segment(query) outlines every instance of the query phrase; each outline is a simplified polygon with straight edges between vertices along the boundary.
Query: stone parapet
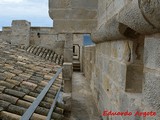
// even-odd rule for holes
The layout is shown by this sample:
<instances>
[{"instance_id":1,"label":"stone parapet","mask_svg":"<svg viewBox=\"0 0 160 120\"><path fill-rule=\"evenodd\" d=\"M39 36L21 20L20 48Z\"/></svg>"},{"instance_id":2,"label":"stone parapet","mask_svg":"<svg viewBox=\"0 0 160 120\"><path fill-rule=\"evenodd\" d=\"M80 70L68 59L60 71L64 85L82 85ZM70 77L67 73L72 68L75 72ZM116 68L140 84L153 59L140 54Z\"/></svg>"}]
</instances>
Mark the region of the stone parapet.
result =
<instances>
[{"instance_id":1,"label":"stone parapet","mask_svg":"<svg viewBox=\"0 0 160 120\"><path fill-rule=\"evenodd\" d=\"M30 33L30 29L31 23L25 20L13 20L12 23L12 31L11 36L12 34L11 44L16 45L25 45L23 46L28 47L30 42L29 43Z\"/></svg>"},{"instance_id":2,"label":"stone parapet","mask_svg":"<svg viewBox=\"0 0 160 120\"><path fill-rule=\"evenodd\" d=\"M72 69L73 65L73 64L68 62L64 62L66 63L63 63L63 71L62 69L64 84L64 92L67 93L71 93L72 91L72 79L73 67Z\"/></svg>"},{"instance_id":3,"label":"stone parapet","mask_svg":"<svg viewBox=\"0 0 160 120\"><path fill-rule=\"evenodd\" d=\"M54 25L53 25L55 29L59 32L63 32L68 33L66 32L75 33L91 33L91 31L95 29L97 25L97 10L98 0L61 0L49 0L49 14L52 20L53 18L54 22Z\"/></svg>"}]
</instances>

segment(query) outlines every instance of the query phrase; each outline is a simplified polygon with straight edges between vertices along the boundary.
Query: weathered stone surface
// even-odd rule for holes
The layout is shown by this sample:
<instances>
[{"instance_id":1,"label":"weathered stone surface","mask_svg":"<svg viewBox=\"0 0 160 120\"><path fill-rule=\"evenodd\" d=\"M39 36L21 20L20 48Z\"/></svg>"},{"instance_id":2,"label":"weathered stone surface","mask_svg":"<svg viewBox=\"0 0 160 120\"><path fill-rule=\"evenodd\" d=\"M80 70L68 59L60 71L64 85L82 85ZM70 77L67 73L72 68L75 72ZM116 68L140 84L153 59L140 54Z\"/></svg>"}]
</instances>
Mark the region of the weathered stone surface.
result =
<instances>
[{"instance_id":1,"label":"weathered stone surface","mask_svg":"<svg viewBox=\"0 0 160 120\"><path fill-rule=\"evenodd\" d=\"M50 0L49 3L49 13L50 17L54 20L54 29L59 32L63 32L68 33L68 32L73 33L91 33L92 30L96 27L97 23L96 19L97 17L97 11L96 13L97 6L98 1L96 0L88 0L87 2L84 0L79 1L75 0Z\"/></svg>"},{"instance_id":2,"label":"weathered stone surface","mask_svg":"<svg viewBox=\"0 0 160 120\"><path fill-rule=\"evenodd\" d=\"M149 103L150 107L151 105L153 109L154 107L154 110L156 110L158 115L160 115L160 102L159 104L160 98L160 89L159 91L160 85L160 75L158 74L153 73L155 72L146 71L145 74L144 87L143 92L144 96L144 100L148 103Z\"/></svg>"},{"instance_id":3,"label":"weathered stone surface","mask_svg":"<svg viewBox=\"0 0 160 120\"><path fill-rule=\"evenodd\" d=\"M28 21L22 20L16 20L18 21L13 21L12 24L12 35L11 44L16 45L25 45L23 46L28 47L29 45L29 36L30 32L29 34L30 30L30 23Z\"/></svg>"},{"instance_id":4,"label":"weathered stone surface","mask_svg":"<svg viewBox=\"0 0 160 120\"><path fill-rule=\"evenodd\" d=\"M159 23L160 18L159 15L160 17L159 8L160 10L160 5L159 1L154 1L140 0L139 5L140 3L140 7L142 11L141 11L144 15L145 16L144 19L146 16L146 20L147 19L151 22L149 23L153 25L152 26L157 28L160 29L160 21Z\"/></svg>"},{"instance_id":5,"label":"weathered stone surface","mask_svg":"<svg viewBox=\"0 0 160 120\"><path fill-rule=\"evenodd\" d=\"M131 3L126 6L121 10L117 19L120 22L126 25L136 31L142 34L146 34L158 32L159 31L155 28L158 26L154 26L152 22L153 22L151 18L153 17L154 15L154 17L158 14L157 9L158 9L157 6L159 7L160 5L158 1L151 2L147 1L145 1L145 2L141 0L140 2L143 4L139 4L138 1L139 0L133 0ZM152 13L150 13L153 9L157 10ZM147 14L153 16L151 17L149 17L144 14ZM156 25L158 21L154 21L155 23ZM141 9L138 7L141 6L141 8L143 8L143 9ZM147 11L143 11L144 9L145 7L145 9ZM154 4L156 4L156 7L153 5ZM148 7L147 9L146 7L147 5ZM144 4L145 3L147 4ZM153 7L154 6L154 9Z\"/></svg>"},{"instance_id":6,"label":"weathered stone surface","mask_svg":"<svg viewBox=\"0 0 160 120\"><path fill-rule=\"evenodd\" d=\"M64 49L64 62L72 62L73 60L73 49Z\"/></svg>"},{"instance_id":7,"label":"weathered stone surface","mask_svg":"<svg viewBox=\"0 0 160 120\"><path fill-rule=\"evenodd\" d=\"M91 33L92 31L93 30L94 30L97 24L97 21L95 20L73 20L75 19L71 20L73 19L69 20L67 20L63 19L65 20L61 19L63 20L59 19L54 19L54 27L58 32L62 32L67 33L69 31L72 33Z\"/></svg>"},{"instance_id":8,"label":"weathered stone surface","mask_svg":"<svg viewBox=\"0 0 160 120\"><path fill-rule=\"evenodd\" d=\"M82 8L93 9L97 9L98 1L96 0L87 0L89 1L81 0L82 1L76 0L72 0L71 2L72 8Z\"/></svg>"},{"instance_id":9,"label":"weathered stone surface","mask_svg":"<svg viewBox=\"0 0 160 120\"><path fill-rule=\"evenodd\" d=\"M129 65L127 67L126 80L126 84L125 91L130 92L134 92L132 93L137 92L141 93L142 91L142 86L143 82L142 82L144 79L143 70L143 66Z\"/></svg>"},{"instance_id":10,"label":"weathered stone surface","mask_svg":"<svg viewBox=\"0 0 160 120\"><path fill-rule=\"evenodd\" d=\"M97 43L113 40L123 39L130 38L136 38L138 35L135 31L127 27L126 25L119 22L118 22L116 18L117 14L115 15L107 21L104 22L101 26L96 29L96 31L92 32L91 36L94 42Z\"/></svg>"},{"instance_id":11,"label":"weathered stone surface","mask_svg":"<svg viewBox=\"0 0 160 120\"><path fill-rule=\"evenodd\" d=\"M72 67L73 67L72 63L64 63L63 66L63 72L62 70L63 74L63 77L66 81L67 79L70 80L72 79L72 74L73 72Z\"/></svg>"},{"instance_id":12,"label":"weathered stone surface","mask_svg":"<svg viewBox=\"0 0 160 120\"><path fill-rule=\"evenodd\" d=\"M145 67L153 69L159 69L160 65L160 35L159 33L157 34L151 35L147 35L145 39L144 52L144 63Z\"/></svg>"},{"instance_id":13,"label":"weathered stone surface","mask_svg":"<svg viewBox=\"0 0 160 120\"><path fill-rule=\"evenodd\" d=\"M48 12L52 13L52 18L61 19L72 19L70 18L75 19L96 19L97 15L96 17L97 13L96 10L82 9L78 9L72 8L74 9L53 9L52 11L52 9Z\"/></svg>"},{"instance_id":14,"label":"weathered stone surface","mask_svg":"<svg viewBox=\"0 0 160 120\"><path fill-rule=\"evenodd\" d=\"M49 0L49 7L50 9L61 8L70 8L71 6L71 0Z\"/></svg>"}]
</instances>

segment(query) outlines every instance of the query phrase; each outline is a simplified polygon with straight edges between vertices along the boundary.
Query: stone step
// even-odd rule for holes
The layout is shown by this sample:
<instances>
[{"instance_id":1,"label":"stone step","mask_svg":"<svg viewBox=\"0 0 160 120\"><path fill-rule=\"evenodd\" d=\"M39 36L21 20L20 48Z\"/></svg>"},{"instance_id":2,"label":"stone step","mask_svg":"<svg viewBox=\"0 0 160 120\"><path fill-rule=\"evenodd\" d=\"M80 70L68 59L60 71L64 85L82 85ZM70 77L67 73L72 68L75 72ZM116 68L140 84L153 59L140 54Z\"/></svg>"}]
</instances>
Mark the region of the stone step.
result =
<instances>
[{"instance_id":1,"label":"stone step","mask_svg":"<svg viewBox=\"0 0 160 120\"><path fill-rule=\"evenodd\" d=\"M80 62L78 61L73 61L73 71L79 71L80 73Z\"/></svg>"}]
</instances>

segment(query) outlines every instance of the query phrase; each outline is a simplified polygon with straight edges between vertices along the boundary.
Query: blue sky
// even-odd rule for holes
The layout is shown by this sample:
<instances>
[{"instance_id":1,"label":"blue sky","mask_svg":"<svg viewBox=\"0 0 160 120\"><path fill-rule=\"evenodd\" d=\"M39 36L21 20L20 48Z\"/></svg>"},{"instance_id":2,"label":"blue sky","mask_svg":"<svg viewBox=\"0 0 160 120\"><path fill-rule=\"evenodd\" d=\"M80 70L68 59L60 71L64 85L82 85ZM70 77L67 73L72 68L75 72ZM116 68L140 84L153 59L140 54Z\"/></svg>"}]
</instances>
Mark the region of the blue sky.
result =
<instances>
[{"instance_id":1,"label":"blue sky","mask_svg":"<svg viewBox=\"0 0 160 120\"><path fill-rule=\"evenodd\" d=\"M49 17L48 12L48 0L0 0L0 31L2 28L2 26L11 26L12 19L13 20L27 20L32 23L30 24L33 26L49 26L51 27L53 23L51 18Z\"/></svg>"}]
</instances>

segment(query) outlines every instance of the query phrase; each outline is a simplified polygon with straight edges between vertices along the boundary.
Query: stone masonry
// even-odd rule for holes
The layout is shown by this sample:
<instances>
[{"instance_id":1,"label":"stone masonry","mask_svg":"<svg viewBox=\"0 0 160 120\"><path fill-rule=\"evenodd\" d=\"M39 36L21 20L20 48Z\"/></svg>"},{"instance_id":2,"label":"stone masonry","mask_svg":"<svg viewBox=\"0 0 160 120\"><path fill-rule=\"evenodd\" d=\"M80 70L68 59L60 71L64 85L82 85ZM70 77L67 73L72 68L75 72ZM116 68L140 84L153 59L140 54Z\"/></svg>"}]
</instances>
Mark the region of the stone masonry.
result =
<instances>
[{"instance_id":1,"label":"stone masonry","mask_svg":"<svg viewBox=\"0 0 160 120\"><path fill-rule=\"evenodd\" d=\"M30 34L29 35L31 23L27 21L23 20L17 20L19 21L15 20L17 21L12 21L12 33L11 40L11 44L16 45L25 45L23 46L28 47L30 43L29 44L29 40Z\"/></svg>"},{"instance_id":2,"label":"stone masonry","mask_svg":"<svg viewBox=\"0 0 160 120\"><path fill-rule=\"evenodd\" d=\"M143 116L102 116L104 120L125 120L123 119L130 120L143 120L160 119L160 107L159 109L160 101L160 92L158 88L160 84L159 79L159 63L158 59L159 45L159 36L158 32L160 32L159 26L160 26L159 18L160 14L157 10L160 8L160 4L158 0L97 0L99 1L93 0L86 1L82 0L76 1L78 0L49 0L49 13L51 18L54 19L54 26L59 32L79 33L83 32L87 33L91 33L93 41L97 44L94 46L88 46L83 48L83 69L85 76L89 79L90 85L96 102L101 113L105 110L116 111L120 111L122 112L127 110L132 112L133 114L137 111L142 112L147 112L152 111L156 112L156 116L152 117L148 116L147 117ZM93 21L98 21L94 25L91 30L90 24L93 24ZM86 24L86 19L88 23Z\"/></svg>"},{"instance_id":3,"label":"stone masonry","mask_svg":"<svg viewBox=\"0 0 160 120\"><path fill-rule=\"evenodd\" d=\"M80 36L84 34L91 34L93 42L97 43L93 46L81 47L81 61L82 65L81 68L90 85L95 102L100 112L100 114L103 120L160 120L160 42L160 0L82 0L49 0L49 15L54 21L53 29L51 31L51 36L44 37L45 32L42 29L37 32L37 28L33 28L30 34L30 24L26 21L20 21L23 23L18 26L16 21L13 21L12 32L11 34L13 38L10 42L15 45L18 44L27 46L31 43L43 45L49 47L53 47L48 44L50 43L59 47L58 51L64 55L63 73L64 89L65 94L69 99L65 101L68 106L70 105L70 101L72 89L71 86L72 86L73 46L75 39L80 39L75 36ZM20 99L26 100L31 103L32 95L25 94L25 91L20 91L23 92L19 94L12 101L8 101L8 96L12 94L15 95L16 92L20 92L18 88L14 91L10 89L13 85L20 84L20 86L28 87L28 85L33 85L33 90L35 86L39 86L39 83L19 83L18 80L12 84L7 83L6 80L14 78L15 74L7 71L8 69L12 69L13 66L7 65L7 61L2 65L5 71L1 70L2 75L1 82L2 85L1 90L5 97L2 100L4 104L2 104L3 108L0 108L2 115L10 116L16 112L12 109L15 107L20 108L13 105L17 105L16 101ZM129 116L122 115L107 115L103 114L105 110L115 112L124 112L128 111L133 114ZM0 35L3 39L3 33L10 37L9 32L9 28L4 28L4 32ZM157 114L153 116L145 115L145 112L151 112L151 111ZM18 62L17 64L21 64L25 66L26 64L22 62ZM47 44L42 40L48 38ZM5 54L2 54L1 59L4 59ZM142 113L135 116L135 112ZM25 73L23 77L29 77ZM37 42L39 38L41 43ZM59 40L60 44L56 42L54 42ZM18 115L22 113L18 111ZM33 69L40 69L36 67ZM42 114L38 112L35 114ZM18 39L14 39L17 37L18 35ZM15 57L11 55L10 57ZM9 77L8 79L5 75ZM14 104L10 105L10 103Z\"/></svg>"},{"instance_id":4,"label":"stone masonry","mask_svg":"<svg viewBox=\"0 0 160 120\"><path fill-rule=\"evenodd\" d=\"M160 92L159 88L160 83L159 78L160 73L159 72L159 39L160 39L159 32L160 32L159 25L160 25L159 18L160 13L158 11L160 5L159 1L155 0L150 1L146 0L98 0L98 24L96 29L92 33L92 38L95 43L97 43L95 47L93 46L89 46L84 48L83 57L84 61L83 66L85 76L90 79L90 85L96 102L101 113L105 110L116 112L130 111L133 115L131 116L103 116L104 120L159 120L160 118ZM148 112L152 111L156 112L156 116L134 116L137 111L142 112Z\"/></svg>"},{"instance_id":5,"label":"stone masonry","mask_svg":"<svg viewBox=\"0 0 160 120\"><path fill-rule=\"evenodd\" d=\"M91 33L92 30L96 27L97 23L96 17L97 13L97 0L60 0L49 0L49 13L50 17L54 20L54 28L59 32L68 33Z\"/></svg>"}]
</instances>

